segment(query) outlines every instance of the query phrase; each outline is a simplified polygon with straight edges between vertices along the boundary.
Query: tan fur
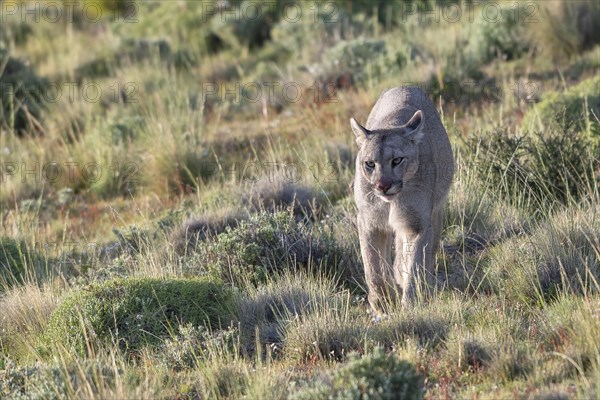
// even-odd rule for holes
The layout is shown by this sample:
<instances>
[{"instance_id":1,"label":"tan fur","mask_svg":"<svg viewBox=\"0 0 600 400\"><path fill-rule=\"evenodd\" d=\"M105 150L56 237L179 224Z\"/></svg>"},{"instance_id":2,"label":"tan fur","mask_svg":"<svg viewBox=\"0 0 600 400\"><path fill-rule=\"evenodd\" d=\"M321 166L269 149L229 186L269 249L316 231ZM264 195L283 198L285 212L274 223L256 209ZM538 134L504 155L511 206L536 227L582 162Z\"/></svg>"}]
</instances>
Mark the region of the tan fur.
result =
<instances>
[{"instance_id":1,"label":"tan fur","mask_svg":"<svg viewBox=\"0 0 600 400\"><path fill-rule=\"evenodd\" d=\"M454 160L447 134L432 103L421 90L415 87L397 87L386 91L380 97L371 112L365 128L351 118L351 125L359 147L354 184L354 194L358 212L357 218L361 251L369 294L369 302L374 309L380 310L387 301L399 298L404 306L415 299L417 288L431 288L434 283L434 258L439 246L442 228L444 203L454 174ZM392 261L392 243L395 249L395 256Z\"/></svg>"}]
</instances>

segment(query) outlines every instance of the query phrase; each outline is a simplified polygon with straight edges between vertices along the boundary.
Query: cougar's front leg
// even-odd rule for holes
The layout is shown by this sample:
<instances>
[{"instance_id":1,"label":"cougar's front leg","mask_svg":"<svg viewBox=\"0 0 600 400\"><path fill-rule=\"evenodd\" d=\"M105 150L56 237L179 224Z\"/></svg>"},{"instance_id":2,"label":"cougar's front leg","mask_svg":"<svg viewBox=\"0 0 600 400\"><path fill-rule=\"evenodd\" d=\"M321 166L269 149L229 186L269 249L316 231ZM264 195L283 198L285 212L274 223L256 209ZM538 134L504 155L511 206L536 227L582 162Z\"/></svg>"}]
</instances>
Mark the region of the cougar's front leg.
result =
<instances>
[{"instance_id":1,"label":"cougar's front leg","mask_svg":"<svg viewBox=\"0 0 600 400\"><path fill-rule=\"evenodd\" d=\"M402 253L398 252L393 268L398 269L402 277L403 288L402 305L405 306L415 300L418 288L423 291L422 294L427 294L433 278L432 273L433 228L430 223L421 232L415 233L409 233L399 232L396 236L396 248L402 248Z\"/></svg>"},{"instance_id":2,"label":"cougar's front leg","mask_svg":"<svg viewBox=\"0 0 600 400\"><path fill-rule=\"evenodd\" d=\"M433 246L432 250L433 256L433 262L435 265L435 258L440 247L441 238L441 234L443 229L444 211L443 206L438 209L433 211L432 217L433 233ZM434 271L430 271L435 274L435 269Z\"/></svg>"},{"instance_id":3,"label":"cougar's front leg","mask_svg":"<svg viewBox=\"0 0 600 400\"><path fill-rule=\"evenodd\" d=\"M368 297L369 303L374 310L378 311L382 311L382 306L393 293L389 293L393 290L393 279L391 275L391 254L392 234L375 229L370 228L361 222L359 217L358 225L359 237L362 257L364 266L365 276L368 292Z\"/></svg>"}]
</instances>

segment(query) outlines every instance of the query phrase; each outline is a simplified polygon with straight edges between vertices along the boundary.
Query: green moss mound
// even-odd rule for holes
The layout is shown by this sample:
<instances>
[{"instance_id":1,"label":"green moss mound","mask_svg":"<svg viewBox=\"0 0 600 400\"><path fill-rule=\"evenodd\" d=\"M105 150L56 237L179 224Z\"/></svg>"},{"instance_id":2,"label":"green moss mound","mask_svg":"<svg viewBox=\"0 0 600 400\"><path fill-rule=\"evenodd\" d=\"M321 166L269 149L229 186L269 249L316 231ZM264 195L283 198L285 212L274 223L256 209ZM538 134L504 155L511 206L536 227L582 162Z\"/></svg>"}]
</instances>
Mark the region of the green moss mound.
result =
<instances>
[{"instance_id":1,"label":"green moss mound","mask_svg":"<svg viewBox=\"0 0 600 400\"><path fill-rule=\"evenodd\" d=\"M117 343L120 349L131 352L135 352L147 345L152 345L169 336L181 324L204 325L212 329L228 323L231 306L232 295L223 285L206 280L187 279L127 278L114 280L102 284L79 290L68 296L51 316L45 334L45 340L48 346L56 344L83 354L104 344Z\"/></svg>"},{"instance_id":2,"label":"green moss mound","mask_svg":"<svg viewBox=\"0 0 600 400\"><path fill-rule=\"evenodd\" d=\"M423 380L412 364L393 355L386 355L382 349L378 348L371 354L360 358L355 353L347 364L335 371L328 377L321 379L309 386L300 390L290 397L296 399L422 399L424 395Z\"/></svg>"},{"instance_id":3,"label":"green moss mound","mask_svg":"<svg viewBox=\"0 0 600 400\"><path fill-rule=\"evenodd\" d=\"M594 115L598 116L600 111L600 75L581 82L577 85L570 88L563 93L550 92L547 97L527 112L522 122L521 126L525 129L537 130L552 129L564 129L567 127L573 127L578 131L586 131L588 127L594 137L600 140L600 125Z\"/></svg>"}]
</instances>

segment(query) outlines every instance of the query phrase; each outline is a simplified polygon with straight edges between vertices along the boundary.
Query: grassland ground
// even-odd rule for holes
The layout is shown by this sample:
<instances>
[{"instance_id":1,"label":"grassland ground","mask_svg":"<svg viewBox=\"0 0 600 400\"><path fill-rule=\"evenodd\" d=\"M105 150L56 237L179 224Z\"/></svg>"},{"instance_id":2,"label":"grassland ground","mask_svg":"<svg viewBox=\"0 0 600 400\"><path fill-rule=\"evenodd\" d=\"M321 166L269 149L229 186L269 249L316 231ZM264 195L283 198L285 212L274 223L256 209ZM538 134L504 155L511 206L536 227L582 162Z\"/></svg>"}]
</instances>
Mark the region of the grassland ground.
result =
<instances>
[{"instance_id":1,"label":"grassland ground","mask_svg":"<svg viewBox=\"0 0 600 400\"><path fill-rule=\"evenodd\" d=\"M69 9L62 2L0 2L0 218L0 399L137 398L203 399L208 398L506 398L543 399L600 398L600 37L600 11L597 1L462 2L452 1L318 1L310 3L231 1L225 4L204 1L144 2L120 1L85 1ZM392 305L384 316L371 315L366 303L351 188L356 150L349 126L350 116L363 122L382 89L402 84L420 84L435 102L454 149L457 169L448 201L433 297L405 310Z\"/></svg>"}]
</instances>

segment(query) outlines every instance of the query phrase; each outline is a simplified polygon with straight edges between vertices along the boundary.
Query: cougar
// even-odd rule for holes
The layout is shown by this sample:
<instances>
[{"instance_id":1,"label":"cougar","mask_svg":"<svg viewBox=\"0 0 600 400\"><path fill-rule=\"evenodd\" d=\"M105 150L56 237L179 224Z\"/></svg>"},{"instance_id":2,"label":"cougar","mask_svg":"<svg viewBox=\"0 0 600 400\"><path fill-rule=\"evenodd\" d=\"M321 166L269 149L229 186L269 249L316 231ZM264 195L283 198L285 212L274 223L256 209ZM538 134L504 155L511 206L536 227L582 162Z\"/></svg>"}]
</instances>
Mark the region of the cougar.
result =
<instances>
[{"instance_id":1,"label":"cougar","mask_svg":"<svg viewBox=\"0 0 600 400\"><path fill-rule=\"evenodd\" d=\"M454 161L449 139L433 104L418 87L397 87L383 92L373 108L364 127L352 117L350 121L359 149L356 161L356 170L354 182L354 196L357 207L357 224L367 286L369 303L375 311L381 311L387 303L399 300L403 307L413 302L419 289L427 295L435 282L434 259L439 246L443 222L443 210L454 172ZM395 256L392 262L392 246L395 250Z\"/></svg>"}]
</instances>

